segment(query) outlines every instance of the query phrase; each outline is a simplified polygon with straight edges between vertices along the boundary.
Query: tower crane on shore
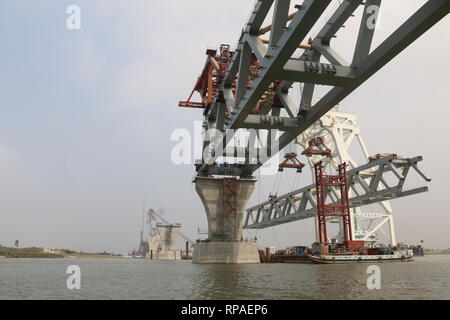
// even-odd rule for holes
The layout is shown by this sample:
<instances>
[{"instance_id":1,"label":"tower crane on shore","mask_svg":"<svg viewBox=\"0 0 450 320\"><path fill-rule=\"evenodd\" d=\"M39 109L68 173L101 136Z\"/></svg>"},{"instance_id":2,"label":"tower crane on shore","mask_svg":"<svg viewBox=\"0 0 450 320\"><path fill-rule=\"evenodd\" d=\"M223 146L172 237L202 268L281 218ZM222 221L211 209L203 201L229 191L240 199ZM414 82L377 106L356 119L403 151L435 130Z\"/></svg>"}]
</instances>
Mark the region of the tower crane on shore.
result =
<instances>
[{"instance_id":1,"label":"tower crane on shore","mask_svg":"<svg viewBox=\"0 0 450 320\"><path fill-rule=\"evenodd\" d=\"M149 209L148 213L149 221L154 221L155 223L155 232L159 232L157 228L156 227L157 221L156 217L157 218L164 223L168 225L172 225L173 224L169 222L164 218L163 218L161 214L152 209ZM180 231L179 234L184 239L192 245L196 244L195 243L195 241L190 238Z\"/></svg>"}]
</instances>

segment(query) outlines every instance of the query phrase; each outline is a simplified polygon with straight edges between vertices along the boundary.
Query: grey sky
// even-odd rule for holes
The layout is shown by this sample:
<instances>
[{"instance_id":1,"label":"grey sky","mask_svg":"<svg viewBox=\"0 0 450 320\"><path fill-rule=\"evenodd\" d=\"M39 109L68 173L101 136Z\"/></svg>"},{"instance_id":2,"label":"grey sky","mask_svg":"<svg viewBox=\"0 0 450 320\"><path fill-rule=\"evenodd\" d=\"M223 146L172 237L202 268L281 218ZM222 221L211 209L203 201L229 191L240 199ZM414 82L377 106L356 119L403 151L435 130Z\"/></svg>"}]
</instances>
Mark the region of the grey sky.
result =
<instances>
[{"instance_id":1,"label":"grey sky","mask_svg":"<svg viewBox=\"0 0 450 320\"><path fill-rule=\"evenodd\" d=\"M234 45L254 1L178 0L154 1L86 0L82 1L42 0L37 1L5 0L0 3L0 244L12 245L17 238L24 246L69 247L84 250L110 250L124 253L137 246L143 202L155 209L164 208L166 219L183 224L185 233L195 238L197 227L206 228L206 217L191 182L194 171L192 166L174 166L170 159L172 130L179 128L193 129L193 120L201 120L201 111L177 109L178 100L186 98L203 66L205 49L227 43ZM340 110L357 113L365 141L371 153L392 152L407 156L424 155L422 167L433 179L429 193L393 201L398 241L415 242L424 239L428 247L450 247L450 217L447 205L449 146L448 106L449 70L446 62L450 54L449 28L450 22L448 16L343 102ZM385 0L381 12L381 27L375 39L377 44L425 1L411 0ZM297 222L258 233L264 245L282 246L311 242L312 226ZM77 3L82 11L82 30L70 32L66 27L66 7ZM350 54L353 39L347 36L356 26L354 18L338 36L342 41L335 48L344 54ZM272 187L269 179L263 179L261 194L264 199ZM258 188L250 203L258 202ZM311 181L305 176L305 184Z\"/></svg>"}]
</instances>

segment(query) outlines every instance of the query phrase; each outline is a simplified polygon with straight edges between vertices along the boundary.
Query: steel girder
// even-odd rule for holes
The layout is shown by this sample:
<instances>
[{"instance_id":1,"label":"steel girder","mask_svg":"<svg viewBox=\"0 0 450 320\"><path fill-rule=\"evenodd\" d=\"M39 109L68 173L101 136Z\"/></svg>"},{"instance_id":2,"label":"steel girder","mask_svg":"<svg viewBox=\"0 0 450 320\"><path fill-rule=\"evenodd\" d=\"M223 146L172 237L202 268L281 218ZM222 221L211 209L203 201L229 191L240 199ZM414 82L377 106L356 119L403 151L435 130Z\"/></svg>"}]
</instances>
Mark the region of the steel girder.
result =
<instances>
[{"instance_id":1,"label":"steel girder","mask_svg":"<svg viewBox=\"0 0 450 320\"><path fill-rule=\"evenodd\" d=\"M357 168L351 170L347 172L349 190L351 190L350 207L354 208L397 198L411 195L428 191L428 187L421 187L404 190L404 185L411 168L415 170L425 181L432 181L417 167L417 163L423 160L421 156L409 159L405 159L394 155L390 155L379 158ZM302 220L316 216L317 212L316 207L316 185L312 184L305 187L247 209L247 213L245 219L244 229L262 229L294 221ZM328 187L326 190L326 201L331 204L335 204L339 202L339 190L334 187Z\"/></svg>"},{"instance_id":2,"label":"steel girder","mask_svg":"<svg viewBox=\"0 0 450 320\"><path fill-rule=\"evenodd\" d=\"M277 145L280 151L305 130L341 101L450 12L450 0L429 0L413 15L379 46L370 53L374 29L367 26L371 6L379 6L382 0L344 0L311 43L312 50L306 50L298 60L292 57L294 53L331 2L330 0L305 0L302 5L296 6L298 11L288 25L287 9L290 0L279 0L275 2L271 36L267 47L259 37L262 24L275 0L259 0L256 4L251 16L242 33L232 61L224 78L218 89L220 93L215 99L205 119L206 129L218 129L222 134L205 137L204 147L209 150L198 169L198 175L223 174L230 174L229 169L226 173L214 163L217 158L223 156L219 151L224 149L230 139L228 131L246 128L277 130L284 132L272 145ZM337 32L352 15L361 4L365 6L354 54L353 61L349 64L330 47L331 41ZM279 108L266 111L264 115L250 115L252 110L270 84L277 80L281 81L277 93L290 118L280 118ZM294 82L301 82L305 83L300 110L293 104L288 92ZM247 88L249 66L252 53L259 60L261 68L251 87ZM311 104L314 88L318 84L334 87L313 106ZM264 164L260 161L256 164L249 164L233 170L234 175L250 175ZM323 55L330 63L319 63ZM274 155L269 149L267 155ZM232 87L235 80L236 90Z\"/></svg>"}]
</instances>

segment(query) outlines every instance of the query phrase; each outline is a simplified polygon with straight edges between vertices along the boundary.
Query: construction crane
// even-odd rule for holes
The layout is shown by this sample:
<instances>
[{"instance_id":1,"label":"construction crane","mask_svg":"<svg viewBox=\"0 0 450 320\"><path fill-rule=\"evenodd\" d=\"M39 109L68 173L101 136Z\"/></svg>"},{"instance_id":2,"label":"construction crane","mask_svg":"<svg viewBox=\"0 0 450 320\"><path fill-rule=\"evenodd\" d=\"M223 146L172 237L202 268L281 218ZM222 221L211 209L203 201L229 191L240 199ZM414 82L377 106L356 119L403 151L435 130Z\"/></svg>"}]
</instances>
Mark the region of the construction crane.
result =
<instances>
[{"instance_id":1,"label":"construction crane","mask_svg":"<svg viewBox=\"0 0 450 320\"><path fill-rule=\"evenodd\" d=\"M148 213L149 221L154 221L155 223L155 228L154 226L155 232L154 230L155 234L159 234L159 232L157 228L156 229L157 223L158 223L156 218L157 218L164 223L168 225L172 225L173 224L169 222L164 218L163 218L161 214L152 209L149 209ZM192 245L194 245L195 241L194 241L183 233L181 231L180 233L181 237L191 244Z\"/></svg>"}]
</instances>

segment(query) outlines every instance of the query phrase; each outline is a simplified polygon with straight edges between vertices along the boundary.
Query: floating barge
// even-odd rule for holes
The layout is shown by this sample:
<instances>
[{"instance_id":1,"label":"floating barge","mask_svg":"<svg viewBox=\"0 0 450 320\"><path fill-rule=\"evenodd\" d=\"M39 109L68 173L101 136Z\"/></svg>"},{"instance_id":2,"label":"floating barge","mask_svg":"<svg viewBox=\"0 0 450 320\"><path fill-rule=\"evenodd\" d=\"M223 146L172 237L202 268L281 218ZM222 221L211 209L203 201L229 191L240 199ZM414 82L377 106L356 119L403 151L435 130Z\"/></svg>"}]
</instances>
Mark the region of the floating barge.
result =
<instances>
[{"instance_id":1,"label":"floating barge","mask_svg":"<svg viewBox=\"0 0 450 320\"><path fill-rule=\"evenodd\" d=\"M390 254L373 255L343 254L317 255L308 255L311 262L319 264L337 264L360 263L371 263L394 262L406 262L413 261L413 250L403 250L401 251L395 251Z\"/></svg>"},{"instance_id":2,"label":"floating barge","mask_svg":"<svg viewBox=\"0 0 450 320\"><path fill-rule=\"evenodd\" d=\"M305 247L290 247L285 250L281 250L270 254L270 248L260 251L261 263L304 263L327 264L370 263L397 262L405 262L414 261L413 257L415 256L414 251L408 248L396 249L398 248L362 248L358 251L338 252L329 252L321 253Z\"/></svg>"},{"instance_id":3,"label":"floating barge","mask_svg":"<svg viewBox=\"0 0 450 320\"><path fill-rule=\"evenodd\" d=\"M277 254L270 256L270 259L265 263L312 263L312 261L309 255L305 254L283 255L275 255Z\"/></svg>"},{"instance_id":4,"label":"floating barge","mask_svg":"<svg viewBox=\"0 0 450 320\"><path fill-rule=\"evenodd\" d=\"M310 251L307 247L299 246L289 247L284 250L280 250L276 251L274 247L268 248L259 251L261 263L312 263L312 262L309 256Z\"/></svg>"}]
</instances>

